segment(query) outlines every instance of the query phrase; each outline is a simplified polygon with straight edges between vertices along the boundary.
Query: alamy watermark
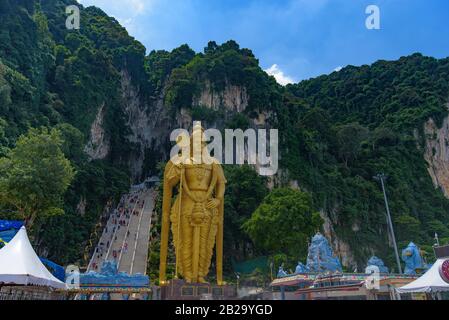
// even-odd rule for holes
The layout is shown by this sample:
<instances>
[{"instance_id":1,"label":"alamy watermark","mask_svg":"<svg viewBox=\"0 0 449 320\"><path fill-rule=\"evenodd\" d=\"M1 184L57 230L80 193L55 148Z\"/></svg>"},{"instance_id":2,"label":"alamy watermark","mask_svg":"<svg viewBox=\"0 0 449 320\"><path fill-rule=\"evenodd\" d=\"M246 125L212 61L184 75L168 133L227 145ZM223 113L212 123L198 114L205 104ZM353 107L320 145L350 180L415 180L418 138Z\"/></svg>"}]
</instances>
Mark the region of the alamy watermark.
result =
<instances>
[{"instance_id":1,"label":"alamy watermark","mask_svg":"<svg viewBox=\"0 0 449 320\"><path fill-rule=\"evenodd\" d=\"M248 129L244 131L241 129L225 129L224 152L223 151L223 140L222 133L216 129L212 129L204 130L201 126L201 122L194 122L192 137L186 129L177 129L172 132L169 141L176 142L171 151L170 155L171 161L175 164L210 164L217 163L231 165L242 165L246 163L250 165L255 165L260 175L265 176L272 176L276 174L278 170L279 152L279 138L277 129ZM267 134L269 130L269 137Z\"/></svg>"},{"instance_id":2,"label":"alamy watermark","mask_svg":"<svg viewBox=\"0 0 449 320\"><path fill-rule=\"evenodd\" d=\"M369 290L379 290L380 288L380 271L379 267L373 265L366 267L365 273L369 275L365 278L365 287Z\"/></svg>"},{"instance_id":3,"label":"alamy watermark","mask_svg":"<svg viewBox=\"0 0 449 320\"><path fill-rule=\"evenodd\" d=\"M69 30L79 30L80 28L80 10L78 6L74 5L71 5L66 7L66 13L68 16L66 20L66 28Z\"/></svg>"},{"instance_id":4,"label":"alamy watermark","mask_svg":"<svg viewBox=\"0 0 449 320\"><path fill-rule=\"evenodd\" d=\"M376 5L370 5L366 8L365 13L370 16L366 17L365 25L368 30L380 30L381 28L381 19L380 8Z\"/></svg>"},{"instance_id":5,"label":"alamy watermark","mask_svg":"<svg viewBox=\"0 0 449 320\"><path fill-rule=\"evenodd\" d=\"M78 266L74 265L68 265L66 269L66 276L65 283L68 290L76 290L80 289L80 270Z\"/></svg>"}]
</instances>

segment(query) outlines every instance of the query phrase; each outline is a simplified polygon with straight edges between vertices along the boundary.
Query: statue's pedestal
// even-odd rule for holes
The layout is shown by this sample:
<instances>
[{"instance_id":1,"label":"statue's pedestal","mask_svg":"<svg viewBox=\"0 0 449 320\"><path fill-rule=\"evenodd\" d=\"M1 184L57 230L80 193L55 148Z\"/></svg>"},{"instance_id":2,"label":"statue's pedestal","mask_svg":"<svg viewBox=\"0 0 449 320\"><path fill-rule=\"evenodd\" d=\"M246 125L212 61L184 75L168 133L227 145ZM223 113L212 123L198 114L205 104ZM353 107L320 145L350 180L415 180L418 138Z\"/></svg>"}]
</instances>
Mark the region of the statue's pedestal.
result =
<instances>
[{"instance_id":1,"label":"statue's pedestal","mask_svg":"<svg viewBox=\"0 0 449 320\"><path fill-rule=\"evenodd\" d=\"M161 299L164 300L233 300L237 299L237 290L236 286L231 285L227 285L221 286L209 284L188 284L183 280L176 279L169 281L168 285L161 287Z\"/></svg>"}]
</instances>

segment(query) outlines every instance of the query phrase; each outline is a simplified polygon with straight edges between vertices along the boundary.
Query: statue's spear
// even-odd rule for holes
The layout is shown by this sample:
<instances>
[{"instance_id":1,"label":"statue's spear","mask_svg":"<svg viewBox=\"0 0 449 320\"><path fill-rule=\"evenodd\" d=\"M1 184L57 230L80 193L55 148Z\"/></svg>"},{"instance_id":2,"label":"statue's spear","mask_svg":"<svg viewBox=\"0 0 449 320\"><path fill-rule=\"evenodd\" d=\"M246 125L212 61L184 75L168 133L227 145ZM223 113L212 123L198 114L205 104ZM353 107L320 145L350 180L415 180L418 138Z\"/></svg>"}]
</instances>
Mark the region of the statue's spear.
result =
<instances>
[{"instance_id":1,"label":"statue's spear","mask_svg":"<svg viewBox=\"0 0 449 320\"><path fill-rule=\"evenodd\" d=\"M179 192L179 198L178 215L178 219L177 224L178 222L177 231L177 239L176 250L175 277L178 278L178 259L180 259L179 254L179 250L181 242L180 235L181 218L182 202L183 184L184 168L182 164L181 165L180 183Z\"/></svg>"},{"instance_id":2,"label":"statue's spear","mask_svg":"<svg viewBox=\"0 0 449 320\"><path fill-rule=\"evenodd\" d=\"M196 220L194 217L193 222L194 231L193 236L193 281L197 282L198 280L199 272L199 268L200 246L200 242L201 222L199 221L194 221ZM202 209L197 207L195 211L200 210ZM195 206L200 205L198 202Z\"/></svg>"}]
</instances>

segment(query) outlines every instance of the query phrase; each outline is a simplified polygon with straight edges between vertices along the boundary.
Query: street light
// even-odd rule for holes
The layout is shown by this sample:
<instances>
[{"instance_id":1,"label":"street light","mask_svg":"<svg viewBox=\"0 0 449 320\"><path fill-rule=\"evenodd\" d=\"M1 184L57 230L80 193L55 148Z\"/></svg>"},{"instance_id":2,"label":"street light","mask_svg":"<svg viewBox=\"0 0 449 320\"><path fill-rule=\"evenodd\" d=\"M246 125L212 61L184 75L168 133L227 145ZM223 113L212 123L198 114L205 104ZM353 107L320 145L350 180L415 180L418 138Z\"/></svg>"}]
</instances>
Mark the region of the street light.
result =
<instances>
[{"instance_id":1,"label":"street light","mask_svg":"<svg viewBox=\"0 0 449 320\"><path fill-rule=\"evenodd\" d=\"M389 227L390 234L392 238L395 252L396 260L398 267L399 273L402 274L402 268L399 256L394 230L390 212L387 195L386 192L385 185L384 181L388 178L385 174L382 173L372 177L376 180L381 182L382 189L383 191L386 209L387 217L387 223Z\"/></svg>"}]
</instances>

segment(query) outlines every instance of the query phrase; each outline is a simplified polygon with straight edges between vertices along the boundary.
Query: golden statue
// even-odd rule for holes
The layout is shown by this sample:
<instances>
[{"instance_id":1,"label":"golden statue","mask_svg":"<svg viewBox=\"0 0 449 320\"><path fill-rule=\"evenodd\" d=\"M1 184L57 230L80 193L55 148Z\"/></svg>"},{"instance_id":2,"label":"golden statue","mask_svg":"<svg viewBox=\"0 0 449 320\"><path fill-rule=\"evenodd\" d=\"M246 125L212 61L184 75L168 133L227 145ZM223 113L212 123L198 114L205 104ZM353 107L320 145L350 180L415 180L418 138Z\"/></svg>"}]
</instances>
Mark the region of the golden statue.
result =
<instances>
[{"instance_id":1,"label":"golden statue","mask_svg":"<svg viewBox=\"0 0 449 320\"><path fill-rule=\"evenodd\" d=\"M222 276L223 244L223 222L225 186L226 182L221 165L214 159L207 164L195 161L194 157L189 156L186 160L178 163L172 159L167 163L164 174L162 219L160 263L160 285L166 285L166 269L170 224L174 243L176 259L176 266L175 277L182 276L187 283L205 283L212 259L214 246L216 246L216 260L217 282L219 286L224 284ZM203 131L201 127L195 126L189 148L192 155L193 145L200 134L200 148L201 152L207 147L202 142ZM172 205L173 191L177 187L178 193Z\"/></svg>"}]
</instances>

